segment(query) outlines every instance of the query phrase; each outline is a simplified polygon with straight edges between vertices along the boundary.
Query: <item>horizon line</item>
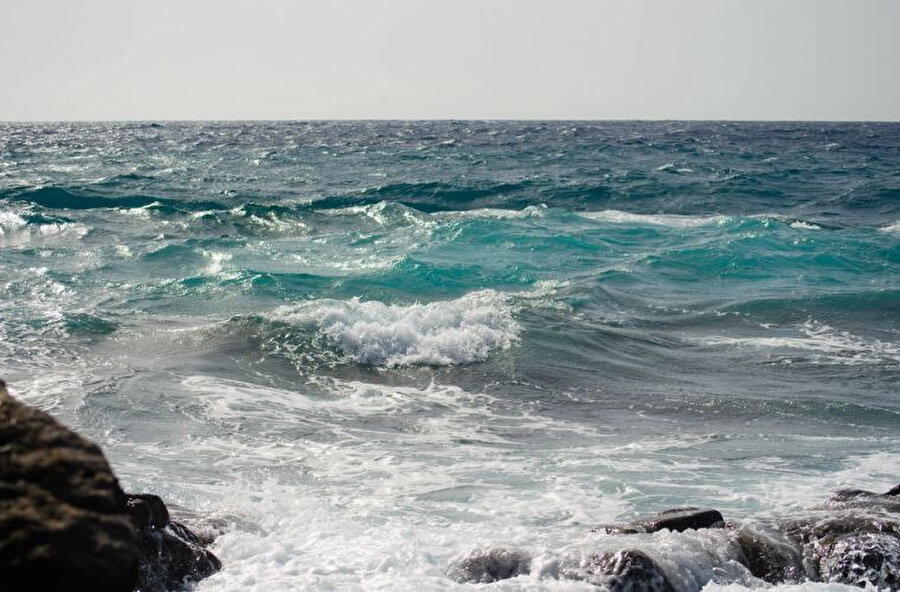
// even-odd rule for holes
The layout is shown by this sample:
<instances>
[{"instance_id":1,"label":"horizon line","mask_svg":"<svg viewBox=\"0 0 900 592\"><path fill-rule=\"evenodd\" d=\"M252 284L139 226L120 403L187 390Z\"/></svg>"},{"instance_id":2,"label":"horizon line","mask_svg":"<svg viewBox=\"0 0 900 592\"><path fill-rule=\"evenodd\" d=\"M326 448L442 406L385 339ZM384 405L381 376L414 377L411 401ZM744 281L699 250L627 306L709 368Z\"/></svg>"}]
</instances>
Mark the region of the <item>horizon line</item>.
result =
<instances>
[{"instance_id":1,"label":"horizon line","mask_svg":"<svg viewBox=\"0 0 900 592\"><path fill-rule=\"evenodd\" d=\"M813 119L791 118L619 118L579 118L557 117L542 118L522 117L501 118L485 117L445 117L423 118L381 117L341 117L277 118L124 118L94 119L90 118L54 119L0 119L0 124L51 123L253 123L294 122L486 122L596 122L693 123L876 123L881 124L900 123L900 119L865 119L817 118Z\"/></svg>"}]
</instances>

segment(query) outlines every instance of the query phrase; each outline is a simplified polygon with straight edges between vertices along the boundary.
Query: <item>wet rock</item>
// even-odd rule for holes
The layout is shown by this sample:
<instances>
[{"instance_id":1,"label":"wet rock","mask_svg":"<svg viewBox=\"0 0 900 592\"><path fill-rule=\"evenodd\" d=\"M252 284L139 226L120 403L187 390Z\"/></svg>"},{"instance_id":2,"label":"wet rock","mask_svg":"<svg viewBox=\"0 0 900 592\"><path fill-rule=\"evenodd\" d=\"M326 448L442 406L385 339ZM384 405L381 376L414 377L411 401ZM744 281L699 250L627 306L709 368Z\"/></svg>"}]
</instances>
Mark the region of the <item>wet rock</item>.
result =
<instances>
[{"instance_id":1,"label":"wet rock","mask_svg":"<svg viewBox=\"0 0 900 592\"><path fill-rule=\"evenodd\" d=\"M775 529L759 524L748 524L739 528L736 533L736 541L743 556L740 560L749 570L753 576L771 583L799 582L808 578L803 563L803 548L796 540Z\"/></svg>"},{"instance_id":2,"label":"wet rock","mask_svg":"<svg viewBox=\"0 0 900 592\"><path fill-rule=\"evenodd\" d=\"M184 525L170 519L168 510L160 497L150 494L128 495L128 509L138 536L139 546L139 571L137 588L143 592L163 592L181 587L187 582L200 580L211 575L221 569L221 563L206 547L207 541L203 541Z\"/></svg>"},{"instance_id":3,"label":"wet rock","mask_svg":"<svg viewBox=\"0 0 900 592\"><path fill-rule=\"evenodd\" d=\"M150 494L131 495L124 493L99 447L65 427L47 414L18 402L10 396L0 380L0 580L4 589L79 592L130 592L136 588L142 592L163 592L180 588L187 582L202 579L221 568L219 560L205 548L207 544L185 526L170 519L168 510L160 497Z\"/></svg>"},{"instance_id":4,"label":"wet rock","mask_svg":"<svg viewBox=\"0 0 900 592\"><path fill-rule=\"evenodd\" d=\"M530 573L531 556L521 550L501 547L496 548L476 549L451 564L450 573L451 577L459 582L478 583L490 583Z\"/></svg>"},{"instance_id":5,"label":"wet rock","mask_svg":"<svg viewBox=\"0 0 900 592\"><path fill-rule=\"evenodd\" d=\"M581 580L600 587L611 592L676 592L662 568L645 552L633 548L612 553L593 555L582 560L579 564L566 566L563 571L562 576L568 579Z\"/></svg>"},{"instance_id":6,"label":"wet rock","mask_svg":"<svg viewBox=\"0 0 900 592\"><path fill-rule=\"evenodd\" d=\"M883 509L891 512L900 513L900 496L891 493L897 488L895 488L884 494L879 494L865 490L855 489L846 489L835 492L821 507L833 510L856 509Z\"/></svg>"},{"instance_id":7,"label":"wet rock","mask_svg":"<svg viewBox=\"0 0 900 592\"><path fill-rule=\"evenodd\" d=\"M884 494L887 496L900 496L900 484L899 484L893 488Z\"/></svg>"},{"instance_id":8,"label":"wet rock","mask_svg":"<svg viewBox=\"0 0 900 592\"><path fill-rule=\"evenodd\" d=\"M668 529L673 531L682 532L689 529L699 529L720 527L724 526L724 518L718 510L688 507L665 510L647 519L637 521L624 525L612 525L599 528L609 533L627 534L650 533Z\"/></svg>"},{"instance_id":9,"label":"wet rock","mask_svg":"<svg viewBox=\"0 0 900 592\"><path fill-rule=\"evenodd\" d=\"M827 503L828 510L819 509L802 518L782 522L778 527L787 535L803 544L804 565L813 580L863 586L867 583L880 589L898 589L900 569L900 515L882 504L885 496L876 494L847 496L839 493L838 498L846 498L844 503L835 510L834 498ZM860 506L860 500L871 502Z\"/></svg>"},{"instance_id":10,"label":"wet rock","mask_svg":"<svg viewBox=\"0 0 900 592\"><path fill-rule=\"evenodd\" d=\"M852 585L862 587L874 587L879 590L900 590L900 537L891 533L871 533L853 534L817 540L814 546L813 555L821 581Z\"/></svg>"},{"instance_id":11,"label":"wet rock","mask_svg":"<svg viewBox=\"0 0 900 592\"><path fill-rule=\"evenodd\" d=\"M0 382L0 570L4 589L15 590L125 592L132 590L136 581L139 552L136 537L126 510L126 497L99 447L69 430L47 414L22 404L11 397Z\"/></svg>"}]
</instances>

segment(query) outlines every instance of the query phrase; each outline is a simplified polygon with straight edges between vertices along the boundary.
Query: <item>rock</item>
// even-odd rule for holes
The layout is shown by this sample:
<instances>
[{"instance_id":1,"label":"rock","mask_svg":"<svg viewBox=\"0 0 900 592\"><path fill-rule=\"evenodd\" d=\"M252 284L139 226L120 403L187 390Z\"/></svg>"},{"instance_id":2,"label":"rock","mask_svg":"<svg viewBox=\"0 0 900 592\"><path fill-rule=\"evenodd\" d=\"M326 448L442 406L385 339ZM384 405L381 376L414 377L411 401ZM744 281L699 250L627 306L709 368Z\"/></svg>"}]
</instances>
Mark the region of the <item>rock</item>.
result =
<instances>
[{"instance_id":1,"label":"rock","mask_svg":"<svg viewBox=\"0 0 900 592\"><path fill-rule=\"evenodd\" d=\"M740 527L736 534L736 541L743 555L739 561L748 568L753 576L770 583L800 582L808 578L803 563L803 548L796 540L775 529L759 524L748 524Z\"/></svg>"},{"instance_id":2,"label":"rock","mask_svg":"<svg viewBox=\"0 0 900 592\"><path fill-rule=\"evenodd\" d=\"M0 570L4 589L14 590L128 592L134 588L138 572L138 552L137 540L126 510L126 497L99 447L69 430L47 414L19 403L8 394L4 385L0 385Z\"/></svg>"},{"instance_id":3,"label":"rock","mask_svg":"<svg viewBox=\"0 0 900 592\"><path fill-rule=\"evenodd\" d=\"M873 587L879 590L900 590L900 537L891 533L871 533L857 534L853 533L837 537L817 540L815 545L814 556L820 579L826 582L839 583L862 587Z\"/></svg>"},{"instance_id":4,"label":"rock","mask_svg":"<svg viewBox=\"0 0 900 592\"><path fill-rule=\"evenodd\" d=\"M703 509L692 507L665 510L647 519L637 521L624 525L612 525L599 528L608 533L626 534L649 533L667 529L673 531L682 532L689 529L698 529L718 527L724 526L724 519L719 511L712 509Z\"/></svg>"},{"instance_id":5,"label":"rock","mask_svg":"<svg viewBox=\"0 0 900 592\"><path fill-rule=\"evenodd\" d=\"M884 494L879 494L865 490L855 489L846 489L835 492L821 507L832 510L857 509L883 509L891 512L900 513L900 497L891 493L894 489Z\"/></svg>"},{"instance_id":6,"label":"rock","mask_svg":"<svg viewBox=\"0 0 900 592\"><path fill-rule=\"evenodd\" d=\"M576 565L569 565L565 567L562 574L565 578L585 581L610 592L676 592L662 568L645 552L634 549L627 549L615 553L597 554L584 559Z\"/></svg>"},{"instance_id":7,"label":"rock","mask_svg":"<svg viewBox=\"0 0 900 592\"><path fill-rule=\"evenodd\" d=\"M221 563L187 527L170 519L168 510L160 497L150 494L124 494L99 446L76 434L45 413L13 400L0 380L0 579L4 590L31 589L50 592L130 592L136 588L142 592L165 592L210 575L221 568Z\"/></svg>"},{"instance_id":8,"label":"rock","mask_svg":"<svg viewBox=\"0 0 900 592\"><path fill-rule=\"evenodd\" d=\"M527 574L530 572L531 557L521 550L497 547L495 548L477 549L457 560L451 565L450 574L453 579L463 583L490 583Z\"/></svg>"},{"instance_id":9,"label":"rock","mask_svg":"<svg viewBox=\"0 0 900 592\"><path fill-rule=\"evenodd\" d=\"M900 484L899 484L893 488L884 494L887 496L900 496Z\"/></svg>"},{"instance_id":10,"label":"rock","mask_svg":"<svg viewBox=\"0 0 900 592\"><path fill-rule=\"evenodd\" d=\"M131 519L137 532L140 550L139 563L138 589L142 592L161 592L182 587L185 582L199 580L209 576L221 569L221 561L205 548L205 543L184 525L170 519L168 510L161 498L151 494L128 494L127 506Z\"/></svg>"},{"instance_id":11,"label":"rock","mask_svg":"<svg viewBox=\"0 0 900 592\"><path fill-rule=\"evenodd\" d=\"M812 580L863 586L867 583L879 589L898 589L900 582L900 515L892 510L895 504L884 505L885 496L868 492L865 496L856 495L846 499L844 505L835 507L834 498L826 503L826 509L814 511L802 518L782 522L779 527L786 535L797 540L803 545L804 563Z\"/></svg>"},{"instance_id":12,"label":"rock","mask_svg":"<svg viewBox=\"0 0 900 592\"><path fill-rule=\"evenodd\" d=\"M637 523L645 528L647 532L654 532L665 529L681 532L690 529L698 529L709 528L724 525L724 519L719 511L712 509L701 509L689 507L666 510L657 514L650 519Z\"/></svg>"}]
</instances>

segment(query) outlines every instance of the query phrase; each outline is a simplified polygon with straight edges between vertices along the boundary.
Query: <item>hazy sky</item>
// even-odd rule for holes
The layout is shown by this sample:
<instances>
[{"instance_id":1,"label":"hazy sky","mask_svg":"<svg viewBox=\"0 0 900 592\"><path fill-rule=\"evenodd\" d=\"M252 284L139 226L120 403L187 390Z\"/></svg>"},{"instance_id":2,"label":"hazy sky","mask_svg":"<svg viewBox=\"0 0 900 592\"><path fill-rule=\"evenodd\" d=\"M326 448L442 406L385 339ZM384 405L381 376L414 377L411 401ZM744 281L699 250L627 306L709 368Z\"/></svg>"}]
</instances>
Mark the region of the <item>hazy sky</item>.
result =
<instances>
[{"instance_id":1,"label":"hazy sky","mask_svg":"<svg viewBox=\"0 0 900 592\"><path fill-rule=\"evenodd\" d=\"M801 119L900 120L900 0L336 0L315 2L299 0L0 0L1 120L122 119L494 118Z\"/></svg>"}]
</instances>

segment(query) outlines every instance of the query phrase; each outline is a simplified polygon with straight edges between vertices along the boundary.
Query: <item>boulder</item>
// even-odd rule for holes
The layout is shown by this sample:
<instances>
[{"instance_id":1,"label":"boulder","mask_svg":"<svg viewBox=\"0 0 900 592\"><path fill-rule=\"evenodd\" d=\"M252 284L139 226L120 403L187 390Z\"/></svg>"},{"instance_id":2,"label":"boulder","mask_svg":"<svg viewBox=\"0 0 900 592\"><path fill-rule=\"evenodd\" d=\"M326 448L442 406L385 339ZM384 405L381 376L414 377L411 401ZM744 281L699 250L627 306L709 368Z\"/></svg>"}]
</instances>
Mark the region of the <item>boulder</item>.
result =
<instances>
[{"instance_id":1,"label":"boulder","mask_svg":"<svg viewBox=\"0 0 900 592\"><path fill-rule=\"evenodd\" d=\"M646 553L636 549L626 549L613 553L601 553L584 558L576 564L565 565L561 574L565 579L579 580L587 582L610 592L675 592L675 588L660 565Z\"/></svg>"},{"instance_id":2,"label":"boulder","mask_svg":"<svg viewBox=\"0 0 900 592\"><path fill-rule=\"evenodd\" d=\"M803 549L799 542L774 528L758 523L748 523L736 529L736 541L743 556L738 560L747 567L753 576L770 583L780 583L799 582L808 578L803 561Z\"/></svg>"},{"instance_id":3,"label":"boulder","mask_svg":"<svg viewBox=\"0 0 900 592\"><path fill-rule=\"evenodd\" d=\"M127 507L138 536L139 550L139 568L137 588L142 592L161 592L181 588L185 583L205 578L221 569L221 561L206 548L206 543L184 525L170 519L168 510L161 498L151 494L128 494Z\"/></svg>"},{"instance_id":4,"label":"boulder","mask_svg":"<svg viewBox=\"0 0 900 592\"><path fill-rule=\"evenodd\" d=\"M184 525L170 519L168 510L160 497L150 494L126 494L121 488L102 452L97 445L73 432L45 413L13 400L0 380L0 576L4 589L79 592L167 592L220 570L221 563L206 547L205 543Z\"/></svg>"},{"instance_id":5,"label":"boulder","mask_svg":"<svg viewBox=\"0 0 900 592\"><path fill-rule=\"evenodd\" d=\"M126 497L99 447L69 430L47 414L19 403L8 394L4 385L0 385L0 575L5 590L54 590L108 592L131 592L137 580L139 552L136 535L126 509Z\"/></svg>"},{"instance_id":6,"label":"boulder","mask_svg":"<svg viewBox=\"0 0 900 592\"><path fill-rule=\"evenodd\" d=\"M622 525L611 525L598 528L610 534L616 533L623 534L651 533L663 530L670 530L680 532L690 529L699 529L719 527L724 526L724 518L719 511L707 508L686 507L665 510L645 519Z\"/></svg>"},{"instance_id":7,"label":"boulder","mask_svg":"<svg viewBox=\"0 0 900 592\"><path fill-rule=\"evenodd\" d=\"M463 583L490 583L530 573L531 557L523 551L513 548L495 547L493 548L480 548L470 552L452 563L450 569L450 576L457 581Z\"/></svg>"}]
</instances>

